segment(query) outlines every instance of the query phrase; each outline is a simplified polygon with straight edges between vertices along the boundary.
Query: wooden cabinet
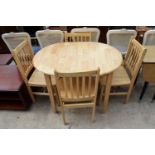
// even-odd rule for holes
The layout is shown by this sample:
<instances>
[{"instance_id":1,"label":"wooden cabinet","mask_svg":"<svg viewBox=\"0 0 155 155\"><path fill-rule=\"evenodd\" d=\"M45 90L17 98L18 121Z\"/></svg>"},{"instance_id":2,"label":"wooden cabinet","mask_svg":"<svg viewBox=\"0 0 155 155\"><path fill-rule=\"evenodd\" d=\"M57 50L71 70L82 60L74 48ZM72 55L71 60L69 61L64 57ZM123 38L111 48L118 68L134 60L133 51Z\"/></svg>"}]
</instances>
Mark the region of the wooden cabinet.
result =
<instances>
[{"instance_id":1,"label":"wooden cabinet","mask_svg":"<svg viewBox=\"0 0 155 155\"><path fill-rule=\"evenodd\" d=\"M18 71L18 70L15 65L0 65L0 101L0 109L4 109L11 110L11 109L16 110L24 110L29 108L32 102L32 101L29 94L27 90L27 88Z\"/></svg>"}]
</instances>

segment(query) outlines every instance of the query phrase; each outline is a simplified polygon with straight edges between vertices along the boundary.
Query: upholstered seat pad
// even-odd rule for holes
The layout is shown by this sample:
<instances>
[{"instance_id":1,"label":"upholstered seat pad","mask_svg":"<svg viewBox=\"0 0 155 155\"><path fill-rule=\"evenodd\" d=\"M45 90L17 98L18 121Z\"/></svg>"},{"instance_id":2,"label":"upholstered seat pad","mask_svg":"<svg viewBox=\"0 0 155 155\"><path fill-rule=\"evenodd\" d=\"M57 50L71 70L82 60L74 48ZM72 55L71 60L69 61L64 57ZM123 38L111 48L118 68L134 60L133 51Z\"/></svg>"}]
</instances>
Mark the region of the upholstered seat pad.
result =
<instances>
[{"instance_id":1,"label":"upholstered seat pad","mask_svg":"<svg viewBox=\"0 0 155 155\"><path fill-rule=\"evenodd\" d=\"M30 78L28 82L29 85L34 86L46 86L46 83L45 78L43 73L35 69ZM52 76L52 85L56 85L55 79L56 78Z\"/></svg>"},{"instance_id":2,"label":"upholstered seat pad","mask_svg":"<svg viewBox=\"0 0 155 155\"><path fill-rule=\"evenodd\" d=\"M112 81L112 86L128 85L131 83L129 82L131 82L129 77L124 67L125 66L121 66L116 70L114 71Z\"/></svg>"}]
</instances>

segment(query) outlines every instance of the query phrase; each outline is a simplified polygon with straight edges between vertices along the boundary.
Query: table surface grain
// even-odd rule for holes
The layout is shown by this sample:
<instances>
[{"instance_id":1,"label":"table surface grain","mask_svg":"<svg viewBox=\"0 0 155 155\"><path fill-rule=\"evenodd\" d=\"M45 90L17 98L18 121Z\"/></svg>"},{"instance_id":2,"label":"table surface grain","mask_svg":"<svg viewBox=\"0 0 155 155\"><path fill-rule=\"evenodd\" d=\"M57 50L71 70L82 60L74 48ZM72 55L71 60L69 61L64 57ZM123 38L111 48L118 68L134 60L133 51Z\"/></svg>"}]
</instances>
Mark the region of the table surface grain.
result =
<instances>
[{"instance_id":1,"label":"table surface grain","mask_svg":"<svg viewBox=\"0 0 155 155\"><path fill-rule=\"evenodd\" d=\"M47 74L54 75L54 70L56 70L60 72L68 73L73 72L82 72L92 70L96 70L94 69L100 68L100 75L106 74L112 72L120 66L122 62L122 56L120 52L116 49L106 44L101 43L89 42L75 42L73 43L57 43L46 47L42 49L34 56L33 61L35 68L42 72Z\"/></svg>"}]
</instances>

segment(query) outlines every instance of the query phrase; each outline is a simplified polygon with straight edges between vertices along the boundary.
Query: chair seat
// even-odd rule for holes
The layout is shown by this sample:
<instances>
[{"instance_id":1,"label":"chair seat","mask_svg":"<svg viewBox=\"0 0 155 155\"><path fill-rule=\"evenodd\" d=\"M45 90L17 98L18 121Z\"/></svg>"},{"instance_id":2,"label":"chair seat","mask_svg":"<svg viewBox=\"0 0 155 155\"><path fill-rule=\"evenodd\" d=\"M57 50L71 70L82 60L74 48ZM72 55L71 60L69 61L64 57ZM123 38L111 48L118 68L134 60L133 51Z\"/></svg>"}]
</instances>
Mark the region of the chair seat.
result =
<instances>
[{"instance_id":1,"label":"chair seat","mask_svg":"<svg viewBox=\"0 0 155 155\"><path fill-rule=\"evenodd\" d=\"M30 78L28 82L29 85L32 86L45 86L46 88L46 83L45 78L43 73L35 69ZM52 85L55 86L56 84L55 77L52 77Z\"/></svg>"},{"instance_id":2,"label":"chair seat","mask_svg":"<svg viewBox=\"0 0 155 155\"><path fill-rule=\"evenodd\" d=\"M128 85L131 83L129 82L131 82L129 77L124 67L125 66L120 66L115 72L114 70L112 81L112 86Z\"/></svg>"}]
</instances>

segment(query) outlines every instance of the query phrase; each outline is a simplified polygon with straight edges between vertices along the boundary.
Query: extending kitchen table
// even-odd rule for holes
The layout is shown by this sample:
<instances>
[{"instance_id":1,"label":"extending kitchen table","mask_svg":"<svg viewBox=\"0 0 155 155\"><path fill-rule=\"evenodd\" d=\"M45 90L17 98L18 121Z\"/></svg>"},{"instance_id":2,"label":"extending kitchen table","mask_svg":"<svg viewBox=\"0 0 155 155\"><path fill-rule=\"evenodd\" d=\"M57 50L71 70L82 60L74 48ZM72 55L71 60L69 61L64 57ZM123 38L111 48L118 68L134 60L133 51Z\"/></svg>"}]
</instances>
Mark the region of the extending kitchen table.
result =
<instances>
[{"instance_id":1,"label":"extending kitchen table","mask_svg":"<svg viewBox=\"0 0 155 155\"><path fill-rule=\"evenodd\" d=\"M34 67L45 74L52 75L54 76L54 71L56 70L60 72L66 73L79 72L83 72L93 70L100 68L100 77L107 76L107 81L105 91L105 95L103 105L103 111L106 112L108 105L110 90L111 87L112 73L121 65L122 61L122 56L120 52L116 49L106 44L94 42L78 42L70 43L66 42L64 43L57 43L46 47L40 50L34 57L33 61Z\"/></svg>"}]
</instances>

